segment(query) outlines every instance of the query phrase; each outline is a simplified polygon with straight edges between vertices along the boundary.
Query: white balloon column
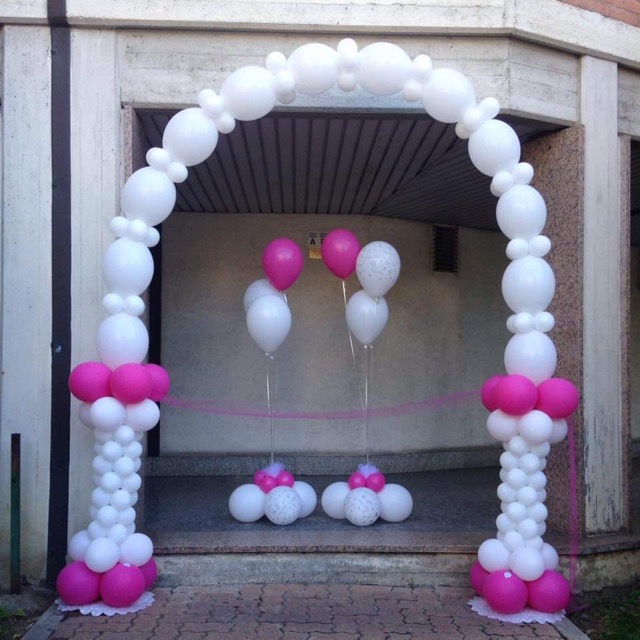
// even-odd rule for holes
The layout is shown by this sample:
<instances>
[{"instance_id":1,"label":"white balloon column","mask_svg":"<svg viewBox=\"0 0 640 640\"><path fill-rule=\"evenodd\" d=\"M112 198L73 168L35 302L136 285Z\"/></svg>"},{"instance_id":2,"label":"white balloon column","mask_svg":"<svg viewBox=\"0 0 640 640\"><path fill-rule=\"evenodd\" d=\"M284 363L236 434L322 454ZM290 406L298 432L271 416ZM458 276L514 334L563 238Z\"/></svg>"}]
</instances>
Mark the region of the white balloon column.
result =
<instances>
[{"instance_id":1,"label":"white balloon column","mask_svg":"<svg viewBox=\"0 0 640 640\"><path fill-rule=\"evenodd\" d=\"M200 163L215 150L219 134L232 132L236 120L255 120L269 113L275 105L293 103L297 93L316 96L336 86L345 91L359 90L383 97L400 92L407 101L421 102L427 113L440 122L455 123L456 134L467 141L470 160L478 170L492 178L491 191L499 199L497 213L499 226L510 239L506 253L512 261L503 279L504 297L513 312L506 325L515 334L505 349L506 377L484 389L485 402L492 412L488 429L504 443L501 495L503 512L498 518L498 535L481 546L475 573L477 587L496 609L511 610L527 602L536 608L558 608L564 597L549 598L549 593L564 594L561 575L554 571L558 555L542 541L546 518L544 465L550 443L562 438L567 428L564 419L578 403L574 388L567 381L552 379L556 364L556 349L546 333L553 328L553 318L546 310L554 294L554 275L544 259L551 245L542 232L546 217L545 201L530 184L534 168L520 161L520 144L514 129L496 118L500 106L494 97L477 102L474 89L464 75L450 68L433 69L430 57L421 54L412 60L401 48L385 41L369 45L359 51L355 41L346 38L334 49L319 43L302 45L287 58L278 51L267 56L266 67L248 66L231 73L218 93L207 89L198 94L199 106L178 112L167 125L160 148L152 148L146 155L148 166L138 170L126 181L121 198L122 215L114 218L110 227L117 238L104 256L105 283L110 291L103 300L108 315L97 331L97 351L101 362L79 365L70 382L73 393L84 402L79 411L82 420L96 431L95 481L89 527L72 538L69 549L73 562L60 573L58 588L64 600L77 602L99 597L120 602L130 600L141 588L142 567L147 567L153 550L150 539L134 532L136 491L140 485L140 437L157 422L159 413L154 401L162 396L154 381L157 372L141 364L148 349L147 329L139 317L145 308L140 296L149 284L154 267L148 248L158 243L160 234L153 228L171 214L176 198L175 184L186 180L189 166ZM354 295L348 315L355 336L369 345L384 327L385 307L381 301L388 273L370 282L371 291ZM378 505L367 497L354 499L353 511L363 523L375 515ZM260 297L248 308L248 317L261 299L283 310L279 294ZM265 352L276 348L281 335L260 345ZM268 312L262 308L256 315L265 318ZM363 495L359 486L349 495ZM386 511L381 500L380 516Z\"/></svg>"}]
</instances>

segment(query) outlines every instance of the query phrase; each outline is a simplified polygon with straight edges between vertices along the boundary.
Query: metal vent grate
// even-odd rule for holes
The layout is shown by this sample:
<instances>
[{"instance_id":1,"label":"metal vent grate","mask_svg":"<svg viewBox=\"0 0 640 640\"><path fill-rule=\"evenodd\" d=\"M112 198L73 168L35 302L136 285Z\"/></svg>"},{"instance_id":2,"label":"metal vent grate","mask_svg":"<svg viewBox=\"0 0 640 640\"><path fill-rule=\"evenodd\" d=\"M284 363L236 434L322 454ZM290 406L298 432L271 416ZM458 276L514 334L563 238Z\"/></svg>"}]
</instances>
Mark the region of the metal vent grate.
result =
<instances>
[{"instance_id":1,"label":"metal vent grate","mask_svg":"<svg viewBox=\"0 0 640 640\"><path fill-rule=\"evenodd\" d=\"M434 225L433 230L433 270L437 272L458 273L458 228L452 226Z\"/></svg>"}]
</instances>

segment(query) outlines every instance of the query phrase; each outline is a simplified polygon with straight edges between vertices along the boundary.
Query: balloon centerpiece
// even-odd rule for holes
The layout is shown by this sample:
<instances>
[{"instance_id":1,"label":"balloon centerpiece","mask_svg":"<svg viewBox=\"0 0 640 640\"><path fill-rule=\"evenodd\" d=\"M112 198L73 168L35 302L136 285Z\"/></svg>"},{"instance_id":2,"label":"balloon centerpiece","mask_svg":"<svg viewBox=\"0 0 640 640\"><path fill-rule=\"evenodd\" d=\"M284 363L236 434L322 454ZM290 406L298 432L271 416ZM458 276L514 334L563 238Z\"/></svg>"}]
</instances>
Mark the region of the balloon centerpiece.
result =
<instances>
[{"instance_id":1,"label":"balloon centerpiece","mask_svg":"<svg viewBox=\"0 0 640 640\"><path fill-rule=\"evenodd\" d=\"M263 269L267 278L254 281L245 291L243 304L246 314L248 331L258 346L265 353L267 402L270 427L270 449L271 465L254 473L253 482L239 486L232 493L229 499L229 510L233 518L244 523L254 522L265 516L274 524L287 525L307 516L315 509L317 499L314 489L307 483L295 480L293 475L285 469L282 463L274 462L275 436L272 395L272 369L276 366L275 353L288 335L293 321L284 291L295 283L303 268L303 256L299 247L292 241L286 238L278 238L267 245L262 258Z\"/></svg>"},{"instance_id":2,"label":"balloon centerpiece","mask_svg":"<svg viewBox=\"0 0 640 640\"><path fill-rule=\"evenodd\" d=\"M413 500L409 492L399 484L387 484L384 476L377 467L369 463L369 396L373 343L386 327L389 315L388 306L384 296L396 282L400 272L400 258L395 248L386 242L378 241L370 243L360 250L358 241L352 233L342 229L331 231L326 237L322 246L322 257L330 271L343 279L343 289L345 301L345 311L354 366L356 361L351 334L364 347L365 357L364 391L361 395L363 407L366 463L359 465L359 469L351 475L348 482L331 483L322 494L321 503L326 514L335 519L345 519L357 526L369 526L381 518L395 523L404 520L412 513ZM356 292L347 302L344 278L349 276L355 270L362 289Z\"/></svg>"}]
</instances>

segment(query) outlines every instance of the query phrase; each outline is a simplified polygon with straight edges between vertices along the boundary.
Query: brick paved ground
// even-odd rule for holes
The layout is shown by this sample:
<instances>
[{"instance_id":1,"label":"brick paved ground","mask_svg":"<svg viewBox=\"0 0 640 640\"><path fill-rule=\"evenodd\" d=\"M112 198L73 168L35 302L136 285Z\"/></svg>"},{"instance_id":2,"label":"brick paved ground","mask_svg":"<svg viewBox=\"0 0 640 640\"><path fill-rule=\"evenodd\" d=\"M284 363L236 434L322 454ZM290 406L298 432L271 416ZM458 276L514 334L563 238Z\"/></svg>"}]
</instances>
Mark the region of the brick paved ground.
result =
<instances>
[{"instance_id":1,"label":"brick paved ground","mask_svg":"<svg viewBox=\"0 0 640 640\"><path fill-rule=\"evenodd\" d=\"M462 638L469 640L495 638L500 640L534 638L567 638L552 625L513 625L490 620L471 611L466 603L473 594L469 589L456 587L420 587L416 588L351 585L280 585L243 585L239 586L159 588L154 590L156 601L153 606L136 614L96 618L71 613L60 623L49 639L108 640L158 640L243 639L334 640L378 640L435 638L448 639Z\"/></svg>"}]
</instances>

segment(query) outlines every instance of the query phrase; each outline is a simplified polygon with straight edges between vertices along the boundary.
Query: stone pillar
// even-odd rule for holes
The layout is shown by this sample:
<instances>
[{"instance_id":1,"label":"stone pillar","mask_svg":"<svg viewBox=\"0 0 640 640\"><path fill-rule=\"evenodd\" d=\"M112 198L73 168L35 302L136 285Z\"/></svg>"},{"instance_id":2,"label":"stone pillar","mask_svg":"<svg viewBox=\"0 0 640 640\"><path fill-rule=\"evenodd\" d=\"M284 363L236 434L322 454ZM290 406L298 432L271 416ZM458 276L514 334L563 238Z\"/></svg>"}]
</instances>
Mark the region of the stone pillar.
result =
<instances>
[{"instance_id":1,"label":"stone pillar","mask_svg":"<svg viewBox=\"0 0 640 640\"><path fill-rule=\"evenodd\" d=\"M551 335L557 347L559 363L556 375L572 380L581 391L581 407L573 417L577 462L577 505L581 535L621 531L629 527L630 432L628 374L629 295L629 141L617 132L617 65L585 56L581 64L581 125L535 141L526 146L524 156L537 169L533 184L546 198L549 216L546 231L554 246L548 260L556 273L557 289L551 311L556 316L556 327ZM568 531L570 510L568 448L567 442L553 448L547 472L549 481L548 498L550 529Z\"/></svg>"}]
</instances>

